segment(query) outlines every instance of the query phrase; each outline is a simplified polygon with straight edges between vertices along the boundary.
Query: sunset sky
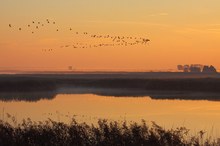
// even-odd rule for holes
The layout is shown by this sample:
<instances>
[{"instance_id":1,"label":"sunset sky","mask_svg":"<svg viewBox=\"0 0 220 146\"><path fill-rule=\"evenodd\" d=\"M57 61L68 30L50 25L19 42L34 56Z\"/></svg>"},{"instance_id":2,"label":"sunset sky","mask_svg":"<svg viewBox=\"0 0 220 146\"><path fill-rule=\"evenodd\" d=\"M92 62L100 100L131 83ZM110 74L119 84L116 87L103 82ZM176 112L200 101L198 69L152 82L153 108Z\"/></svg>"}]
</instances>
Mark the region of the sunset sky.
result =
<instances>
[{"instance_id":1,"label":"sunset sky","mask_svg":"<svg viewBox=\"0 0 220 146\"><path fill-rule=\"evenodd\" d=\"M174 0L43 0L1 0L0 5L0 70L59 70L66 69L70 66L77 70L85 70L134 71L159 70L176 69L176 65L181 64L204 64L213 65L220 70L220 61L219 57L220 51L220 0L184 0L180 1ZM73 32L88 32L90 36L92 34L120 36L146 37L152 41L147 45L106 47L90 48L60 48L61 45L69 44L78 42L83 43L97 43L93 39L81 35L77 36ZM32 24L32 21L45 23L45 26L36 30ZM46 25L46 19L56 21L56 25ZM52 49L55 51L49 52L44 52L43 49ZM32 25L31 28L27 28L28 23ZM68 30L71 26L72 32ZM32 30L34 30L34 34L31 34ZM11 23L12 28L8 27ZM22 28L21 32L18 28ZM58 33L55 29L59 29Z\"/></svg>"}]
</instances>

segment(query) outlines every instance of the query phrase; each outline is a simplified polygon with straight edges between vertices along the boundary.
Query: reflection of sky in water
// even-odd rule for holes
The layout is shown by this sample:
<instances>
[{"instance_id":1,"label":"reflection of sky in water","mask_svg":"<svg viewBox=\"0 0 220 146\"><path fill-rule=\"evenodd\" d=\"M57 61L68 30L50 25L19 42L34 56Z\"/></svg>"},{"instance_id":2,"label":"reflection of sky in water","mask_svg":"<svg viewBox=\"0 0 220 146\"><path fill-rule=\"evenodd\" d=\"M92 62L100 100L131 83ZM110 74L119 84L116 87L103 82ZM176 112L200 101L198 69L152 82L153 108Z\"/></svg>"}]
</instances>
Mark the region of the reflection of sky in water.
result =
<instances>
[{"instance_id":1,"label":"reflection of sky in water","mask_svg":"<svg viewBox=\"0 0 220 146\"><path fill-rule=\"evenodd\" d=\"M97 121L97 118L106 118L114 120L124 120L141 121L142 118L149 122L151 121L155 121L162 126L168 128L180 126L185 126L188 128L192 129L192 133L193 132L203 129L210 132L211 135L220 135L217 131L220 131L220 102L213 101L197 100L153 100L148 97L139 98L133 97L119 97L101 96L89 94L74 94L70 95L64 94L60 94L51 100L42 99L37 102L33 102L17 101L6 102L0 101L1 110L2 112L4 108L4 113L9 113L16 116L19 122L23 118L29 117L33 120L37 121L44 120L51 118L57 120L68 122L73 115L78 115L75 117L81 121L92 122ZM3 117L3 112L0 113L1 120ZM4 120L8 120L6 116L4 116ZM215 130L211 130L213 126Z\"/></svg>"}]
</instances>

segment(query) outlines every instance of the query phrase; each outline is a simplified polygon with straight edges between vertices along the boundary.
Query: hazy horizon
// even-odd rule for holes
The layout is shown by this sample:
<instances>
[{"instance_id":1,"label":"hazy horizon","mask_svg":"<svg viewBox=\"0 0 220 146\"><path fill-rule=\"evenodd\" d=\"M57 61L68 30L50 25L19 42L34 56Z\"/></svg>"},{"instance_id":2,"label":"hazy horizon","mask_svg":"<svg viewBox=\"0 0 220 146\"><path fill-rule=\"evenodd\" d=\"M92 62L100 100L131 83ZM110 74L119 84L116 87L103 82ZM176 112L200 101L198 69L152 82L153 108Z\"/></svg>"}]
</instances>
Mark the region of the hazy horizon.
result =
<instances>
[{"instance_id":1,"label":"hazy horizon","mask_svg":"<svg viewBox=\"0 0 220 146\"><path fill-rule=\"evenodd\" d=\"M219 18L220 12L219 6L220 2L216 0L209 1L205 0L186 1L162 0L137 1L131 0L124 0L120 1L110 0L101 1L101 0L92 1L66 0L68 1L50 0L44 1L24 0L18 1L8 0L1 2L0 9L0 16L1 20L0 29L1 34L0 39L0 68L18 69L35 68L67 68L72 65L75 69L90 70L121 70L125 71L130 70L165 70L170 69L175 70L177 64L202 64L213 65L218 69L220 68L219 51L220 45L219 41L220 33L220 22ZM87 37L94 34L101 35L118 36L141 37L151 39L147 45L130 45L104 46L93 48L87 48L61 47L79 43L89 45L97 43L104 43L109 42L103 39L95 39ZM47 18L51 22L47 25ZM56 26L51 23L56 21ZM45 26L39 26L38 22ZM82 35L86 31L88 35ZM77 31L80 35L75 35ZM32 21L36 22L33 25ZM50 49L54 51L49 52Z\"/></svg>"}]
</instances>

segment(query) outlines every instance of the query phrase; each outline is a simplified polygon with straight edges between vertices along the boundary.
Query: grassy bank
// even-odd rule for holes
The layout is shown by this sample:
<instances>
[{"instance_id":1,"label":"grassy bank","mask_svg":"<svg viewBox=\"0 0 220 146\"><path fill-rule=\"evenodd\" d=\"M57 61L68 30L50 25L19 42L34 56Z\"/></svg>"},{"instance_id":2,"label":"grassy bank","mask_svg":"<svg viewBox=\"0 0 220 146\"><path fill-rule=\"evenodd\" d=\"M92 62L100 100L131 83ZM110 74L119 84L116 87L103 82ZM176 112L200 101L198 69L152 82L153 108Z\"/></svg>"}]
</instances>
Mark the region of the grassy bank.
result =
<instances>
[{"instance_id":1,"label":"grassy bank","mask_svg":"<svg viewBox=\"0 0 220 146\"><path fill-rule=\"evenodd\" d=\"M160 79L152 78L154 79L146 78L134 78L127 76L119 78L113 76L104 78L102 74L101 77L92 75L85 74L78 77L77 75L0 75L0 92L22 92L45 91L55 91L61 88L70 87L91 87L104 88L121 89L144 90L176 91L180 91L213 92L220 93L220 78L176 78L166 79L162 78Z\"/></svg>"},{"instance_id":2,"label":"grassy bank","mask_svg":"<svg viewBox=\"0 0 220 146\"><path fill-rule=\"evenodd\" d=\"M12 116L12 119L16 125L12 125L3 121L0 121L0 145L9 146L34 146L32 145L39 146L52 146L50 145L57 146L119 146L182 146L197 146L202 145L211 146L220 145L220 142L216 140L205 139L203 131L198 132L198 134L194 136L189 136L189 130L183 127L175 129L166 130L161 127L153 122L151 126L148 126L144 120L141 124L131 122L129 123L125 121L120 122L116 121L98 120L96 126L83 123L79 123L73 118L70 124L53 121L50 119L44 122L34 122L29 119L25 120L20 124L17 125L15 121Z\"/></svg>"}]
</instances>

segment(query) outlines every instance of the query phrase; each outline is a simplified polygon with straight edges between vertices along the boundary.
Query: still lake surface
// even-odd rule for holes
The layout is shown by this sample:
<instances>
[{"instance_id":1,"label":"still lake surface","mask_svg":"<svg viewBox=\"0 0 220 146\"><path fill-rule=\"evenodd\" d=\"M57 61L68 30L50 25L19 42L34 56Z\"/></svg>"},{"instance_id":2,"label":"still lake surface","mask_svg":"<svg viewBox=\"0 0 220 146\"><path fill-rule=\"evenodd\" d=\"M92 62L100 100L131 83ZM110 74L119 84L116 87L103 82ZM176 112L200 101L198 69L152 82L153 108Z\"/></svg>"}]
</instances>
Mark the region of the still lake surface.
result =
<instances>
[{"instance_id":1,"label":"still lake surface","mask_svg":"<svg viewBox=\"0 0 220 146\"><path fill-rule=\"evenodd\" d=\"M111 120L123 120L139 122L143 119L149 122L154 121L161 126L165 128L174 128L184 126L190 129L192 134L196 133L200 130L206 130L208 135L220 137L220 101L196 100L189 100L167 99L153 99L149 96L139 97L123 97L103 96L92 94L58 94L51 98L41 98L37 100L23 100L19 99L6 100L8 97L0 98L0 120L9 121L6 115L8 113L15 116L18 122L25 118L30 118L35 121L43 121L49 118L57 121L70 122L71 117L75 117L78 121L82 122L95 123L100 118L105 118Z\"/></svg>"}]
</instances>

